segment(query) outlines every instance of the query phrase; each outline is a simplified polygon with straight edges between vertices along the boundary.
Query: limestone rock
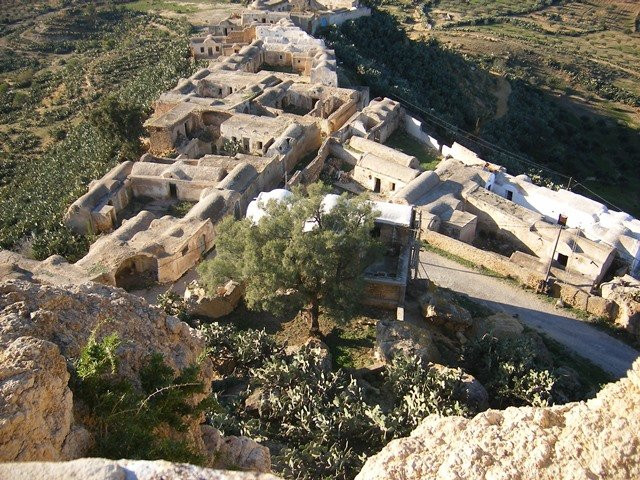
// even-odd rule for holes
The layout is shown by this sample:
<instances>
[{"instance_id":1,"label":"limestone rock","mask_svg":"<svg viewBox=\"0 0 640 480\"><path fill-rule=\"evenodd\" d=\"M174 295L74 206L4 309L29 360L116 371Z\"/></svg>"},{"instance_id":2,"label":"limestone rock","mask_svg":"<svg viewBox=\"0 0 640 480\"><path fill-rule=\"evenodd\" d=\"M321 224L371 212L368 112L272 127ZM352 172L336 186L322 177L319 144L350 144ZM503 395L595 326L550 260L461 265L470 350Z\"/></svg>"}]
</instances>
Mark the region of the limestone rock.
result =
<instances>
[{"instance_id":1,"label":"limestone rock","mask_svg":"<svg viewBox=\"0 0 640 480\"><path fill-rule=\"evenodd\" d=\"M117 353L119 357L118 368L121 375L134 381L138 381L138 373L152 352L162 353L166 363L177 371L197 362L205 347L205 340L186 324L120 289L91 283L71 286L42 285L18 280L9 280L0 284L0 347L4 353L0 358L0 415L0 459L5 461L22 460L61 460L83 456L91 443L90 436L74 416L72 393L68 387L67 363L78 357L93 331L97 331L97 338L115 331L122 341ZM209 393L213 372L209 359L201 362L200 376L205 386L204 396ZM198 449L204 450L199 428L200 419L194 418L189 425L189 434Z\"/></svg>"},{"instance_id":2,"label":"limestone rock","mask_svg":"<svg viewBox=\"0 0 640 480\"><path fill-rule=\"evenodd\" d=\"M617 305L617 315L614 322L640 339L640 281L626 275L623 277L617 277L610 282L601 285L602 295L605 298L613 302Z\"/></svg>"},{"instance_id":3,"label":"limestone rock","mask_svg":"<svg viewBox=\"0 0 640 480\"><path fill-rule=\"evenodd\" d=\"M196 362L205 347L205 341L198 332L176 318L167 315L159 308L149 305L144 299L127 293L122 289L91 283L62 287L10 280L0 284L0 348L5 348L14 340L22 336L30 336L48 341L57 345L65 359L76 359L92 333L96 329L98 339L104 334L116 332L122 341L118 351L119 358L118 373L132 380L137 379L137 373L152 352L162 353L166 363L176 370L180 370ZM207 381L213 378L211 363L207 360L201 366L201 377Z\"/></svg>"},{"instance_id":4,"label":"limestone rock","mask_svg":"<svg viewBox=\"0 0 640 480\"><path fill-rule=\"evenodd\" d=\"M213 463L213 467L218 468L262 472L269 472L271 468L271 462L269 449L246 437L234 437L236 436L223 437L220 431L213 427L208 425L202 425L201 428L202 435L209 457L214 459Z\"/></svg>"},{"instance_id":5,"label":"limestone rock","mask_svg":"<svg viewBox=\"0 0 640 480\"><path fill-rule=\"evenodd\" d=\"M489 400L488 393L483 385L474 377L468 373L464 373L461 379L462 387L464 391L466 403L477 411L482 411L487 409L489 405L488 400ZM452 368L437 364L434 364L430 367L440 371L448 371L453 370Z\"/></svg>"},{"instance_id":6,"label":"limestone rock","mask_svg":"<svg viewBox=\"0 0 640 480\"><path fill-rule=\"evenodd\" d=\"M218 449L216 458L220 459L213 465L219 468L226 468L234 470L247 470L259 472L269 472L271 468L271 463L270 452L268 448L259 444L252 439L242 436L239 437L233 436L223 437Z\"/></svg>"},{"instance_id":7,"label":"limestone rock","mask_svg":"<svg viewBox=\"0 0 640 480\"><path fill-rule=\"evenodd\" d=\"M225 316L234 311L241 299L244 293L244 287L238 283L230 280L228 283L218 289L217 295L213 296L208 295L204 289L195 282L190 283L187 288L184 296L188 312L193 315L197 315L215 319Z\"/></svg>"},{"instance_id":8,"label":"limestone rock","mask_svg":"<svg viewBox=\"0 0 640 480\"><path fill-rule=\"evenodd\" d=\"M65 458L62 452L65 440L71 432L73 419L72 406L72 394L67 385L69 377L65 361L56 345L48 341L22 335L6 345L0 357L0 437L0 461L60 460Z\"/></svg>"},{"instance_id":9,"label":"limestone rock","mask_svg":"<svg viewBox=\"0 0 640 480\"><path fill-rule=\"evenodd\" d=\"M270 474L218 470L185 464L177 464L164 461L116 460L109 460L97 458L85 458L67 462L33 462L0 464L0 480L124 480L128 479L145 480L173 479L188 480L276 480L280 478Z\"/></svg>"},{"instance_id":10,"label":"limestone rock","mask_svg":"<svg viewBox=\"0 0 640 480\"><path fill-rule=\"evenodd\" d=\"M497 313L483 319L479 319L475 321L472 329L472 333L476 338L480 338L486 334L489 334L498 339L518 338L522 335L524 328L521 322L512 316L504 313Z\"/></svg>"},{"instance_id":11,"label":"limestone rock","mask_svg":"<svg viewBox=\"0 0 640 480\"><path fill-rule=\"evenodd\" d=\"M440 354L429 332L408 323L394 320L385 320L377 322L376 333L376 355L381 361L389 362L396 354L415 355L421 358L426 362L436 362L440 361Z\"/></svg>"},{"instance_id":12,"label":"limestone rock","mask_svg":"<svg viewBox=\"0 0 640 480\"><path fill-rule=\"evenodd\" d=\"M606 386L595 398L588 401L543 408L525 407L507 409L503 411L489 410L472 418L428 416L409 437L394 440L379 453L368 459L362 470L356 478L362 480L392 480L514 478L521 480L543 480L600 478L623 479L640 478L640 359L637 359L625 379Z\"/></svg>"},{"instance_id":13,"label":"limestone rock","mask_svg":"<svg viewBox=\"0 0 640 480\"><path fill-rule=\"evenodd\" d=\"M473 319L467 310L455 304L450 298L435 291L430 291L421 296L419 300L421 311L424 318L431 323L444 326L447 329L454 332L467 330L473 323Z\"/></svg>"}]
</instances>

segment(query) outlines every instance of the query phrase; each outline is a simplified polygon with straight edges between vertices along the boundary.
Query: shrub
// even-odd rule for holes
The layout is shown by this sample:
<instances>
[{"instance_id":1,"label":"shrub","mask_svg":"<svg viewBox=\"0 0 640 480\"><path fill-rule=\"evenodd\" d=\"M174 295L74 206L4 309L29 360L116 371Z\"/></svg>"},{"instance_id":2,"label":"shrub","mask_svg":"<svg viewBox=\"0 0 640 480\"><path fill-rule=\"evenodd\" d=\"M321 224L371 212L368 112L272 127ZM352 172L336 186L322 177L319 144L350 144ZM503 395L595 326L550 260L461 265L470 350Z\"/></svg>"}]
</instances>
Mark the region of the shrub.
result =
<instances>
[{"instance_id":1,"label":"shrub","mask_svg":"<svg viewBox=\"0 0 640 480\"><path fill-rule=\"evenodd\" d=\"M237 371L246 373L253 369L262 367L270 359L283 356L283 349L263 330L256 330L238 331L235 327L214 322L200 327L205 336L210 354L215 361L232 361Z\"/></svg>"},{"instance_id":2,"label":"shrub","mask_svg":"<svg viewBox=\"0 0 640 480\"><path fill-rule=\"evenodd\" d=\"M495 408L505 408L509 406L550 406L555 378L549 371L540 367L536 363L536 349L532 340L526 337L514 339L506 339L500 340L490 335L486 335L481 338L470 343L465 349L463 355L463 362L465 370L472 374L484 385L488 392L491 406Z\"/></svg>"},{"instance_id":3,"label":"shrub","mask_svg":"<svg viewBox=\"0 0 640 480\"><path fill-rule=\"evenodd\" d=\"M203 459L187 439L188 418L198 417L203 410L212 408L212 399L208 398L198 403L194 402L193 396L204 391L202 382L198 379L199 367L195 365L188 367L178 374L165 364L161 355L157 353L150 355L139 374L139 389L131 381L117 374L117 349L122 344L117 334L113 333L98 341L93 332L75 364L75 375L72 384L74 394L86 407L88 415L85 423L95 434L96 442L91 455L114 459L126 458L135 459L163 459L176 462L203 463Z\"/></svg>"},{"instance_id":4,"label":"shrub","mask_svg":"<svg viewBox=\"0 0 640 480\"><path fill-rule=\"evenodd\" d=\"M234 327L211 324L205 329L212 358L231 357L236 361L236 373L245 371L249 385L239 395L230 395L224 390L234 384L228 380L214 384L221 408L209 412L208 421L227 434L246 435L259 441L265 440L278 447L272 450L273 469L287 478L310 479L352 479L361 468L365 458L376 452L392 438L407 435L425 416L436 413L444 415L472 413L461 401L460 371L451 370L444 373L428 368L415 358L398 358L390 365L380 388L384 398L379 404L367 397L354 377L341 370L328 372L319 351L307 345L291 355L284 355L264 332L248 331L239 333ZM232 389L237 389L238 378Z\"/></svg>"},{"instance_id":5,"label":"shrub","mask_svg":"<svg viewBox=\"0 0 640 480\"><path fill-rule=\"evenodd\" d=\"M469 416L475 412L465 403L463 386L461 381L464 374L463 370L457 369L437 370L426 365L417 357L397 355L386 369L385 391L390 392L390 398L394 399L394 406L387 416L387 427L394 437L401 437L409 435L412 430L416 428L421 421L429 415L436 414L444 416L457 415Z\"/></svg>"},{"instance_id":6,"label":"shrub","mask_svg":"<svg viewBox=\"0 0 640 480\"><path fill-rule=\"evenodd\" d=\"M185 302L182 296L171 290L167 290L164 294L159 294L157 298L157 305L164 310L164 312L177 318L187 323L192 327L196 326L196 322L188 312Z\"/></svg>"}]
</instances>

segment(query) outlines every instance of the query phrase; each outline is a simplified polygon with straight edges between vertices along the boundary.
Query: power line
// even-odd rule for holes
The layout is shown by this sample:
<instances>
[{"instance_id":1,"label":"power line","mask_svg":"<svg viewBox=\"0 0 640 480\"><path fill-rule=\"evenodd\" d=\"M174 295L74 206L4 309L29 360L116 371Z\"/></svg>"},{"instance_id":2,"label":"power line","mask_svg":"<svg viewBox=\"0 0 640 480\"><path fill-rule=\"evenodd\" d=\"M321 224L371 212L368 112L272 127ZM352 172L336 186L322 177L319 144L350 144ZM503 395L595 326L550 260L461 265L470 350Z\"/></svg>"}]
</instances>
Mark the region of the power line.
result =
<instances>
[{"instance_id":1,"label":"power line","mask_svg":"<svg viewBox=\"0 0 640 480\"><path fill-rule=\"evenodd\" d=\"M569 180L574 180L574 188L578 186L583 188L588 192L609 206L619 211L624 211L622 209L584 185L582 182L576 181L574 177L560 172L531 160L525 158L477 136L458 127L444 120L433 113L426 110L414 104L397 94L389 94L389 96L396 97L397 100L430 117L430 121L438 126L448 130L457 135L461 134L468 140L474 143L482 148L486 148L519 162L527 164L554 174Z\"/></svg>"},{"instance_id":2,"label":"power line","mask_svg":"<svg viewBox=\"0 0 640 480\"><path fill-rule=\"evenodd\" d=\"M555 174L564 178L569 179L572 177L552 169L544 165L518 155L475 135L460 128L450 123L414 104L396 94L389 95L394 96L400 101L423 113L431 118L433 122L455 134L463 134L467 139L483 148L487 148L518 161Z\"/></svg>"}]
</instances>

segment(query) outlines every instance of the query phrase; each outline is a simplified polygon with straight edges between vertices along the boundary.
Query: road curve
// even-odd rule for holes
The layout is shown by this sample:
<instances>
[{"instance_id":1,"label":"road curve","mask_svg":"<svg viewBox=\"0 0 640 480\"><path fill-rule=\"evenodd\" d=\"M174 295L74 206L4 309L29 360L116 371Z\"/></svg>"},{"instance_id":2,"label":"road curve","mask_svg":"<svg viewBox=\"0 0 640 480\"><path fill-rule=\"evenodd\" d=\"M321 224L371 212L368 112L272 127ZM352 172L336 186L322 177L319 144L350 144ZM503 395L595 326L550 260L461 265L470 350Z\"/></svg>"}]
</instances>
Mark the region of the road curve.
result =
<instances>
[{"instance_id":1,"label":"road curve","mask_svg":"<svg viewBox=\"0 0 640 480\"><path fill-rule=\"evenodd\" d=\"M640 354L637 350L580 320L567 311L556 308L533 293L515 286L501 279L479 272L432 252L422 251L420 255L420 277L430 279L440 286L468 295L473 299L495 310L511 314L518 314L521 321L530 327L544 333L618 378L623 377L634 361Z\"/></svg>"}]
</instances>

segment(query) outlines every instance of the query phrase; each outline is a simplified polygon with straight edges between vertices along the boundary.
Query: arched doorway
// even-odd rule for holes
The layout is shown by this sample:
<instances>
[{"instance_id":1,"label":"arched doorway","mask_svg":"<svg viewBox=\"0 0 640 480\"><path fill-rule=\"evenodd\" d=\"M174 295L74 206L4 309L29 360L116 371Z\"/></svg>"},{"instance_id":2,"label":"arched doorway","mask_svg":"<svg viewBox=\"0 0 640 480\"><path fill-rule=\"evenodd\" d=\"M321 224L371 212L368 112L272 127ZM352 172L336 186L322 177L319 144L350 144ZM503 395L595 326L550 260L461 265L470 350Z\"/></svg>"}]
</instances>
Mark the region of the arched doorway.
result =
<instances>
[{"instance_id":1,"label":"arched doorway","mask_svg":"<svg viewBox=\"0 0 640 480\"><path fill-rule=\"evenodd\" d=\"M156 282L158 277L157 272L157 260L152 257L144 255L138 255L124 260L119 267L115 275L115 280L116 286L124 289L128 291L139 289L146 288Z\"/></svg>"}]
</instances>

